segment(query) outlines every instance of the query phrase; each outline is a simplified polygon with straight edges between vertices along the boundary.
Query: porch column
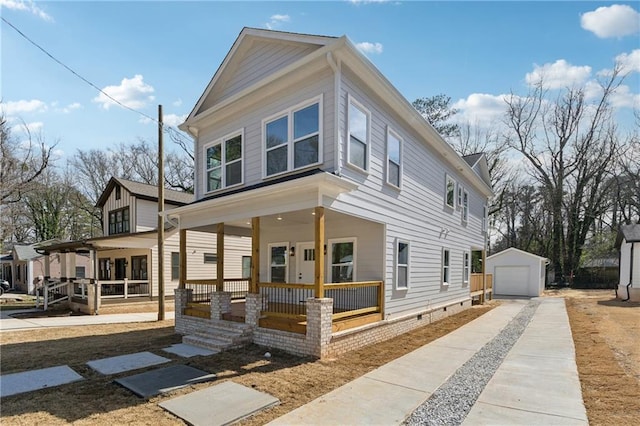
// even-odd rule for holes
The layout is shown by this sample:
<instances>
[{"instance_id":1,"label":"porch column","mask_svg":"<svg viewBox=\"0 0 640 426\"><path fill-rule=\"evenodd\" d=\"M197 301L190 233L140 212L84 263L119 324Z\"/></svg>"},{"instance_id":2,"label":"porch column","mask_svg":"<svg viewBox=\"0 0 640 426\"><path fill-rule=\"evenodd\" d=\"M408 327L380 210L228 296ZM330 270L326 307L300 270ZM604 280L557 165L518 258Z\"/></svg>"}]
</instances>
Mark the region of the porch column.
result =
<instances>
[{"instance_id":1,"label":"porch column","mask_svg":"<svg viewBox=\"0 0 640 426\"><path fill-rule=\"evenodd\" d=\"M75 279L76 277L76 252L71 252L69 253L68 254L68 266L67 277Z\"/></svg>"},{"instance_id":2,"label":"porch column","mask_svg":"<svg viewBox=\"0 0 640 426\"><path fill-rule=\"evenodd\" d=\"M46 283L50 278L50 254L46 254L44 257L44 279Z\"/></svg>"},{"instance_id":3,"label":"porch column","mask_svg":"<svg viewBox=\"0 0 640 426\"><path fill-rule=\"evenodd\" d=\"M224 291L224 223L217 223L217 248L216 252L217 256L217 284L216 291Z\"/></svg>"},{"instance_id":4,"label":"porch column","mask_svg":"<svg viewBox=\"0 0 640 426\"><path fill-rule=\"evenodd\" d=\"M252 220L252 256L251 273L250 292L255 294L259 293L258 286L260 279L260 218L255 216Z\"/></svg>"},{"instance_id":5,"label":"porch column","mask_svg":"<svg viewBox=\"0 0 640 426\"><path fill-rule=\"evenodd\" d=\"M67 252L60 252L59 256L60 268L60 281L63 282L67 280L69 276L68 267L68 257L69 253Z\"/></svg>"},{"instance_id":6,"label":"porch column","mask_svg":"<svg viewBox=\"0 0 640 426\"><path fill-rule=\"evenodd\" d=\"M315 207L315 269L314 292L315 298L324 298L324 286L325 276L324 272L325 268L324 251L325 229L324 207Z\"/></svg>"},{"instance_id":7,"label":"porch column","mask_svg":"<svg viewBox=\"0 0 640 426\"><path fill-rule=\"evenodd\" d=\"M187 238L187 233L186 229L180 229L179 234L179 289L184 289L185 287L187 275L187 256L186 252Z\"/></svg>"}]
</instances>

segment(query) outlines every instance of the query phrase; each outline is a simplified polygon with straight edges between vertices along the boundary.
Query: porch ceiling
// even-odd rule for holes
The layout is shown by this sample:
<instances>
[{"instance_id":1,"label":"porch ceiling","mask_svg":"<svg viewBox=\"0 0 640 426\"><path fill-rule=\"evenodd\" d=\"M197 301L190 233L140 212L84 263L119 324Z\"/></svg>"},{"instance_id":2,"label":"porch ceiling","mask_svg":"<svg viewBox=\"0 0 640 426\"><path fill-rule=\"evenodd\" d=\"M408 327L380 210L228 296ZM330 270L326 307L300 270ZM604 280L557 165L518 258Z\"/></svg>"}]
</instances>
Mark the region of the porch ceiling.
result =
<instances>
[{"instance_id":1,"label":"porch ceiling","mask_svg":"<svg viewBox=\"0 0 640 426\"><path fill-rule=\"evenodd\" d=\"M250 221L252 217L261 217L261 226L275 226L286 221L290 223L303 224L313 223L312 210L318 206L330 207L332 200L336 199L341 193L352 191L356 188L355 184L344 179L328 173L319 173L313 175L284 182L269 186L214 199L198 202L171 210L164 213L171 222L178 219L182 228L187 229L215 232L212 226L218 223L224 223L231 235L234 230L240 235L244 235L245 230L251 228Z\"/></svg>"}]
</instances>

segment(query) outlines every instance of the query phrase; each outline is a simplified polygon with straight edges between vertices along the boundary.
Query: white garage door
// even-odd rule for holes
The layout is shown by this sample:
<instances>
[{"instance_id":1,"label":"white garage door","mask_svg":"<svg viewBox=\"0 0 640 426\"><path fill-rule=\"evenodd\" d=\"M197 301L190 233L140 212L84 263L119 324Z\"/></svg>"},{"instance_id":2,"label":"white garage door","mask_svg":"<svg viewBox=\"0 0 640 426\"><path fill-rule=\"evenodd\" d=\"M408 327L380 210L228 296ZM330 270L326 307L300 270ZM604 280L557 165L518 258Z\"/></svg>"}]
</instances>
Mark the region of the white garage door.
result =
<instances>
[{"instance_id":1,"label":"white garage door","mask_svg":"<svg viewBox=\"0 0 640 426\"><path fill-rule=\"evenodd\" d=\"M529 265L524 265L522 266L496 266L494 279L495 281L494 287L495 294L500 295L523 296L528 296Z\"/></svg>"}]
</instances>

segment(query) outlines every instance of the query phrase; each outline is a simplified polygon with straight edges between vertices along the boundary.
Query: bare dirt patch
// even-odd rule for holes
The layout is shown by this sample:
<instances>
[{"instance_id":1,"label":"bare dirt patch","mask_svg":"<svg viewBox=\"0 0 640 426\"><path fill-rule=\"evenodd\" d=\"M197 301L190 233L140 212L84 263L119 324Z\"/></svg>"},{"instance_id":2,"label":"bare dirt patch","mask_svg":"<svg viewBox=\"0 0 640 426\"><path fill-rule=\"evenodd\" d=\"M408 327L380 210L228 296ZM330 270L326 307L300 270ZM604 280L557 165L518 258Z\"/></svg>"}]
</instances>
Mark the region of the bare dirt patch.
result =
<instances>
[{"instance_id":1,"label":"bare dirt patch","mask_svg":"<svg viewBox=\"0 0 640 426\"><path fill-rule=\"evenodd\" d=\"M564 290L559 292L549 292L550 296L565 297L569 317L576 351L576 361L580 378L583 396L590 425L640 425L640 303L621 302L615 299L613 290Z\"/></svg>"},{"instance_id":2,"label":"bare dirt patch","mask_svg":"<svg viewBox=\"0 0 640 426\"><path fill-rule=\"evenodd\" d=\"M350 352L334 360L320 360L293 356L277 350L271 350L272 358L264 359L265 348L255 345L207 357L184 359L160 350L180 341L181 337L175 334L171 321L148 323L87 326L0 333L2 374L67 364L88 380L2 399L1 424L5 425L24 424L43 424L52 425L73 423L83 425L141 424L170 425L184 423L157 406L158 402L210 386L205 383L196 385L148 400L143 400L113 383L114 379L132 374L103 376L88 368L85 363L90 360L142 351L150 351L172 359L174 364L186 364L218 375L218 382L230 380L270 394L280 399L281 404L244 421L247 425L262 425L390 361L445 335L490 310L493 306L477 306L445 319L380 344L373 351L370 347Z\"/></svg>"}]
</instances>

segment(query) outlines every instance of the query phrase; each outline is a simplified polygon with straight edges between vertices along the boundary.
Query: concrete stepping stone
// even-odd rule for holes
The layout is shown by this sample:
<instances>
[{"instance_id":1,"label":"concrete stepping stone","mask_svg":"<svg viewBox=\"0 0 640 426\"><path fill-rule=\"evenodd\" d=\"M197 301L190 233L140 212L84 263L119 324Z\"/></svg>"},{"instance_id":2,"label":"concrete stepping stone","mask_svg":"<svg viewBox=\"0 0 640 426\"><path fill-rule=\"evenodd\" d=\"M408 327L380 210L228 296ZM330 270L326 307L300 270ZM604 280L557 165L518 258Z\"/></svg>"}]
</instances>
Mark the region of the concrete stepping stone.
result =
<instances>
[{"instance_id":1,"label":"concrete stepping stone","mask_svg":"<svg viewBox=\"0 0 640 426\"><path fill-rule=\"evenodd\" d=\"M70 383L85 379L68 366L59 366L4 375L0 376L0 397L5 397L31 391L48 388Z\"/></svg>"},{"instance_id":2,"label":"concrete stepping stone","mask_svg":"<svg viewBox=\"0 0 640 426\"><path fill-rule=\"evenodd\" d=\"M128 389L138 396L146 398L181 388L193 384L212 380L216 379L216 375L188 366L182 365L175 365L154 370L115 380L115 382Z\"/></svg>"},{"instance_id":3,"label":"concrete stepping stone","mask_svg":"<svg viewBox=\"0 0 640 426\"><path fill-rule=\"evenodd\" d=\"M214 351L196 346L182 343L174 344L169 347L163 349L163 351L175 354L182 357L186 358L190 358L196 356L209 356L220 352L218 351Z\"/></svg>"},{"instance_id":4,"label":"concrete stepping stone","mask_svg":"<svg viewBox=\"0 0 640 426\"><path fill-rule=\"evenodd\" d=\"M170 359L156 355L150 352L140 352L137 353L112 357L96 360L88 361L87 365L96 371L104 375L116 374L119 373L147 367L164 363L170 362Z\"/></svg>"},{"instance_id":5,"label":"concrete stepping stone","mask_svg":"<svg viewBox=\"0 0 640 426\"><path fill-rule=\"evenodd\" d=\"M279 404L279 400L271 395L228 381L207 388L159 403L162 408L181 418L189 424L196 426L203 425L226 425L240 420L266 408Z\"/></svg>"}]
</instances>

